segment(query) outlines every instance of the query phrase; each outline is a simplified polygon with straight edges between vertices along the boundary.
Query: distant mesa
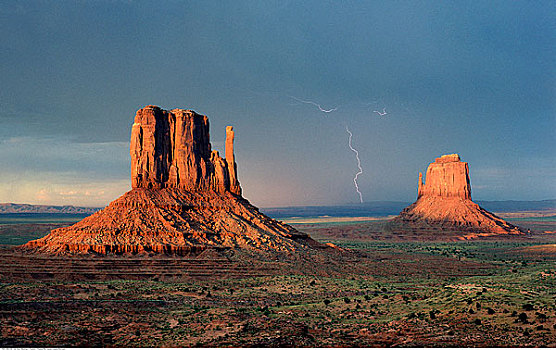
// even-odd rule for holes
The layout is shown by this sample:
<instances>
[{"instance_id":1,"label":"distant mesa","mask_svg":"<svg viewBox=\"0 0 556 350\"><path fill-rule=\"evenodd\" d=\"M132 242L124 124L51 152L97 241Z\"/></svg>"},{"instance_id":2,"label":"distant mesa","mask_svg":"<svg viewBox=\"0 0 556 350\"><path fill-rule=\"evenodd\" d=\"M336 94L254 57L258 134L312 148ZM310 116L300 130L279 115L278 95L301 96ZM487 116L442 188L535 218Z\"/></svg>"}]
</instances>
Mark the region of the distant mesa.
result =
<instances>
[{"instance_id":1,"label":"distant mesa","mask_svg":"<svg viewBox=\"0 0 556 350\"><path fill-rule=\"evenodd\" d=\"M211 148L208 118L191 110L177 109L169 111L150 105L137 111L132 129L130 146L132 190L126 193L106 207L72 226L54 230L43 238L27 243L24 248L50 253L74 252L119 253L140 253L147 252L175 254L187 254L208 249L244 248L266 251L289 252L324 247L305 234L287 225L266 216L241 196L242 192L238 179L234 151L234 129L229 125L226 130L225 159Z\"/></svg>"},{"instance_id":2,"label":"distant mesa","mask_svg":"<svg viewBox=\"0 0 556 350\"><path fill-rule=\"evenodd\" d=\"M470 239L485 236L508 234L523 234L520 228L511 224L482 208L471 200L471 189L468 164L461 161L458 154L451 154L441 156L428 166L425 184L421 173L419 173L417 201L402 211L399 216L392 220L386 228L390 231L411 231L416 234L438 236L447 234L452 234L460 239Z\"/></svg>"}]
</instances>

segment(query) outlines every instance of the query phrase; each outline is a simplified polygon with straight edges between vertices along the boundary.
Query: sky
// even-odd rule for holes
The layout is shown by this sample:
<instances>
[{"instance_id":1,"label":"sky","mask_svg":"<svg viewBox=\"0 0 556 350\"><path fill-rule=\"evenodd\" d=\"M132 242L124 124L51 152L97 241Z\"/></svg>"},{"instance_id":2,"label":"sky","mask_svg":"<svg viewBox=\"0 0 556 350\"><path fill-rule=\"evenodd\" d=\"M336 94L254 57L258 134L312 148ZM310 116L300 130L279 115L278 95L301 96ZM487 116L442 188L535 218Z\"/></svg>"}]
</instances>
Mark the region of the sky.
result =
<instances>
[{"instance_id":1,"label":"sky","mask_svg":"<svg viewBox=\"0 0 556 350\"><path fill-rule=\"evenodd\" d=\"M356 178L363 200L415 201L418 174L442 154L458 153L469 164L473 196L477 200L536 200L556 198L556 2L552 1L157 1L80 0L24 1L2 0L0 8L0 202L43 204L103 206L130 189L129 138L135 112L146 105L191 109L210 118L212 147L222 152L226 125L234 125L237 172L246 198L261 207L360 203L353 179L358 170L355 154L349 147L346 126L353 134L352 145L359 153L363 173Z\"/></svg>"}]
</instances>

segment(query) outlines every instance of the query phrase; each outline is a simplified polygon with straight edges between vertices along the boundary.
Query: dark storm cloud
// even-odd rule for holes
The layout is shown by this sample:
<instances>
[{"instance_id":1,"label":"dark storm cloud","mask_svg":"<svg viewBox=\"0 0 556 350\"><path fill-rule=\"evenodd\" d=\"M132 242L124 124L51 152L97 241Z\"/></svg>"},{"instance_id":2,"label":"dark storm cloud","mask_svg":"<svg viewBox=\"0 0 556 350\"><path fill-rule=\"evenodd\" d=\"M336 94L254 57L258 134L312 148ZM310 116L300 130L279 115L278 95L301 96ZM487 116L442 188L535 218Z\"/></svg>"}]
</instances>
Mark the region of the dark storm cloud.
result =
<instances>
[{"instance_id":1,"label":"dark storm cloud","mask_svg":"<svg viewBox=\"0 0 556 350\"><path fill-rule=\"evenodd\" d=\"M5 1L0 4L0 73L2 77L0 124L0 137L56 138L63 136L69 152L72 143L128 142L134 112L146 104L157 104L166 108L187 107L211 117L211 138L221 143L225 124L235 124L237 132L237 155L242 183L248 196L258 204L329 203L358 200L351 181L356 167L347 145L344 124L350 124L365 172L360 181L365 199L413 199L417 173L443 153L459 152L470 165L475 197L482 199L537 199L556 196L556 188L546 173L555 170L555 70L555 2L439 2L429 1L339 2L313 1L169 2L139 1ZM75 171L95 181L104 177L102 169L113 178L128 179L128 162L115 154L99 154L87 159L95 165L52 159L59 171ZM326 117L306 105L296 104L289 95L340 108ZM259 187L269 176L282 186L280 190ZM387 118L378 118L371 109L385 107L390 112ZM3 162L10 161L4 145ZM501 172L509 175L500 181Z\"/></svg>"}]
</instances>

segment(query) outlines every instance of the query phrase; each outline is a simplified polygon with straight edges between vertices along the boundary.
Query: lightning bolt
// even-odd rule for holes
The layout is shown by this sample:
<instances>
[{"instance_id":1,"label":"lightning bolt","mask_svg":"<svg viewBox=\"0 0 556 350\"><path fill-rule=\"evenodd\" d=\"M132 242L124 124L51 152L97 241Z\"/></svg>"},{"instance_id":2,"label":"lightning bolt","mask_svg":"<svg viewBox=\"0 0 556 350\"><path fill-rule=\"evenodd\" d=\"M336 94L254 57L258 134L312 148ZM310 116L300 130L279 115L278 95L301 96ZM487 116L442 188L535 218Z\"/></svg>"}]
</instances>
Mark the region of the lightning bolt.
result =
<instances>
[{"instance_id":1,"label":"lightning bolt","mask_svg":"<svg viewBox=\"0 0 556 350\"><path fill-rule=\"evenodd\" d=\"M357 166L359 170L355 175L353 180L355 187L360 199L360 202L363 203L363 199L362 194L359 189L359 187L357 181L359 175L363 174L363 170L361 166L361 162L359 157L359 153L354 147L353 149L352 142L353 135L352 133L346 125L346 130L349 135L348 144L349 148L353 151L356 157L357 161Z\"/></svg>"},{"instance_id":2,"label":"lightning bolt","mask_svg":"<svg viewBox=\"0 0 556 350\"><path fill-rule=\"evenodd\" d=\"M326 113L330 113L335 111L339 108L337 107L330 109L326 109L322 108L320 104L317 103L312 101L304 100L297 98L293 96L290 96L291 98L296 100L297 101L302 103L309 104L316 106L320 111Z\"/></svg>"},{"instance_id":3,"label":"lightning bolt","mask_svg":"<svg viewBox=\"0 0 556 350\"><path fill-rule=\"evenodd\" d=\"M361 203L363 203L363 198L357 182L359 175L363 174L363 170L361 166L361 163L358 150L353 148L352 141L353 135L346 124L346 130L349 135L348 145L351 151L353 151L355 154L357 162L357 166L359 170L355 175L353 181ZM318 108L321 112L326 113L330 113L335 111L339 108L337 107L329 109L325 109L319 104L315 102L307 100L303 100L293 96L288 96L291 98L301 103L308 104L312 105ZM384 109L383 113L387 114Z\"/></svg>"},{"instance_id":4,"label":"lightning bolt","mask_svg":"<svg viewBox=\"0 0 556 350\"><path fill-rule=\"evenodd\" d=\"M379 116L383 116L388 114L385 109L384 107L382 110L382 112L375 110L373 112L378 114Z\"/></svg>"}]
</instances>

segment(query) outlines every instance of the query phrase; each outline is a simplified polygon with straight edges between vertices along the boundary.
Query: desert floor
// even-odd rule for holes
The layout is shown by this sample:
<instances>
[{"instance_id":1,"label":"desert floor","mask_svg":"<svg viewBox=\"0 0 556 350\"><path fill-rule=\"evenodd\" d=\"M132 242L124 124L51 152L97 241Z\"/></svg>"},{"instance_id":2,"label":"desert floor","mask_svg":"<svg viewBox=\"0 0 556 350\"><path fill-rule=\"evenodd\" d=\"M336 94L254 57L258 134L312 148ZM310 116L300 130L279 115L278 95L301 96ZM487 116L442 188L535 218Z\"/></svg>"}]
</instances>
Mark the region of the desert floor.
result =
<instances>
[{"instance_id":1,"label":"desert floor","mask_svg":"<svg viewBox=\"0 0 556 350\"><path fill-rule=\"evenodd\" d=\"M493 346L502 347L525 346L556 347L556 221L544 218L521 218L513 223L532 229L531 237L467 241L435 240L420 241L407 235L381 234L382 221L305 223L295 226L321 242L329 242L347 250L330 258L318 254L301 258L257 257L239 252L209 252L193 257L125 256L69 256L55 257L31 255L14 250L13 246L45 234L49 230L69 223L11 222L0 226L0 312L0 346L122 346L126 347L249 346L313 347L432 346Z\"/></svg>"}]
</instances>

